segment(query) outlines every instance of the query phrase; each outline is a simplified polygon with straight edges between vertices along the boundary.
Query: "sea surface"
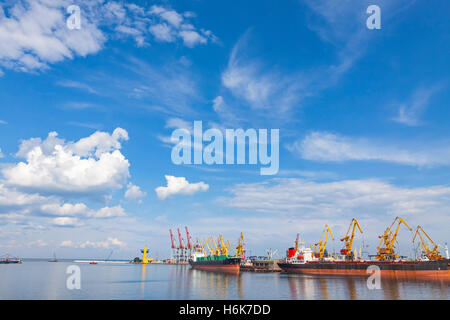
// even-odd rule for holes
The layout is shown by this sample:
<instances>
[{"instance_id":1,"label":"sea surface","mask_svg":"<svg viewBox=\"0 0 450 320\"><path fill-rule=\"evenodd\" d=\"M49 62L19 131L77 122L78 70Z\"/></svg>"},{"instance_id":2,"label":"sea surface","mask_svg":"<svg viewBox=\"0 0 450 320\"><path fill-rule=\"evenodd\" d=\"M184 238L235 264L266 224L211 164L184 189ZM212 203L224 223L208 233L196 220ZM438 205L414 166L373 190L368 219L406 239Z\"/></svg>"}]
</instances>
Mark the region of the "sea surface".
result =
<instances>
[{"instance_id":1,"label":"sea surface","mask_svg":"<svg viewBox=\"0 0 450 320\"><path fill-rule=\"evenodd\" d=\"M290 299L383 299L391 300L404 299L450 299L449 283L437 282L395 281L382 281L380 289L368 289L366 277L354 277L290 275L277 273L255 273L243 272L239 275L193 270L189 266L173 265L138 265L126 263L102 263L91 265L87 263L34 261L26 261L19 265L0 265L0 299L28 299L35 300L90 299L94 300L113 299L169 299L267 299L271 300ZM66 283L68 278L67 268L75 264L80 267L81 289L69 290Z\"/></svg>"}]
</instances>

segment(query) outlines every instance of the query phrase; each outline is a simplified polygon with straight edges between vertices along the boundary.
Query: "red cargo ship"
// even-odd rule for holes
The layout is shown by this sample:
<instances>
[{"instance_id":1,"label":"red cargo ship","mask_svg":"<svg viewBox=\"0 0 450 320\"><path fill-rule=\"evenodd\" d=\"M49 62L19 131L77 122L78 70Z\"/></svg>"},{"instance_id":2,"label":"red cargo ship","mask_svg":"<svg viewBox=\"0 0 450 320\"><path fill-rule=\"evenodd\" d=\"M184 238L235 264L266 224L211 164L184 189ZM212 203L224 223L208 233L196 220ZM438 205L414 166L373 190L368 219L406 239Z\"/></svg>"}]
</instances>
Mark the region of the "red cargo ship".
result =
<instances>
[{"instance_id":1,"label":"red cargo ship","mask_svg":"<svg viewBox=\"0 0 450 320\"><path fill-rule=\"evenodd\" d=\"M383 261L361 260L349 261L330 258L318 259L311 248L302 247L297 250L290 248L288 252L288 258L283 262L277 264L284 272L314 275L333 275L356 276L369 276L374 271L370 271L369 267L374 266L379 268L381 277L388 278L403 279L426 280L436 280L450 282L450 271L449 266L450 260L446 259L436 260L405 260Z\"/></svg>"},{"instance_id":2,"label":"red cargo ship","mask_svg":"<svg viewBox=\"0 0 450 320\"><path fill-rule=\"evenodd\" d=\"M284 271L290 273L310 274L335 275L358 276L369 276L372 272L368 267L375 266L379 268L381 277L387 278L425 280L442 280L450 283L450 272L448 260L432 261L410 260L412 261L372 261L315 261L299 262L289 261L277 264Z\"/></svg>"}]
</instances>

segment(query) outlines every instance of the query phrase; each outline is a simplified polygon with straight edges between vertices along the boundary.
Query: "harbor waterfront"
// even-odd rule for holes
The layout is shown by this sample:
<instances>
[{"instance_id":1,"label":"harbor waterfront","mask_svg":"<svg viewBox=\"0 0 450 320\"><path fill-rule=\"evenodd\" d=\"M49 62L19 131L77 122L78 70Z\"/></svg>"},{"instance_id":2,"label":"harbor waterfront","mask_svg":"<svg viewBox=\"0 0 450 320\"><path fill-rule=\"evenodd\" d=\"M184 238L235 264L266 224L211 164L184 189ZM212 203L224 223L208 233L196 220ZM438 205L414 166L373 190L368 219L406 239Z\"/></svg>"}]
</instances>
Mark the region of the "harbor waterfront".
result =
<instances>
[{"instance_id":1,"label":"harbor waterfront","mask_svg":"<svg viewBox=\"0 0 450 320\"><path fill-rule=\"evenodd\" d=\"M242 299L294 300L313 299L323 299L398 300L402 299L425 300L431 299L448 300L450 295L448 282L431 281L382 279L380 289L369 289L367 285L367 276L344 276L310 275L279 273L262 273L244 272L234 274L196 270L187 265L172 265L152 264L146 265L115 262L92 265L88 263L69 261L50 263L46 261L33 261L25 259L21 265L0 265L0 299L63 300L75 299L80 300L127 299L131 300L144 299L166 299L170 300L187 299L225 300ZM80 266L81 290L69 290L66 285L68 277L67 268L73 265Z\"/></svg>"}]
</instances>

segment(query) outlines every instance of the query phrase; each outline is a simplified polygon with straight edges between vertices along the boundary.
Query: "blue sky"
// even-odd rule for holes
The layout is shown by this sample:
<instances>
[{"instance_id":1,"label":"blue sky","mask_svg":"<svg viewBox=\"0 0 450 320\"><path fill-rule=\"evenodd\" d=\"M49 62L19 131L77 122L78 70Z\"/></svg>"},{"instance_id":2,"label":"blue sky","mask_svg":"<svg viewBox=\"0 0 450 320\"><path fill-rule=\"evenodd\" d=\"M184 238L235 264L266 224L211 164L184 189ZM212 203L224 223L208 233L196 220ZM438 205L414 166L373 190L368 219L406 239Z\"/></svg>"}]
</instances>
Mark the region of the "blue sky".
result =
<instances>
[{"instance_id":1,"label":"blue sky","mask_svg":"<svg viewBox=\"0 0 450 320\"><path fill-rule=\"evenodd\" d=\"M307 243L318 242L325 223L330 225L337 240L329 245L338 251L350 220L356 216L364 231L364 240L374 254L378 237L397 215L403 217L413 229L419 223L441 245L448 241L450 199L449 70L449 3L445 1L286 1L281 5L272 1L227 2L223 1L52 1L1 1L0 18L0 251L27 257L48 257L55 251L59 257L106 257L112 249L116 258L133 258L144 245L150 245L152 254L164 258L170 255L168 229L189 226L194 238L221 234L234 243L243 231L250 251L261 255L269 247L282 251L293 243L298 232ZM172 143L168 139L175 128L191 128L194 120L202 120L205 128L280 129L280 170L276 176L261 176L257 165L174 165L171 160ZM381 30L368 30L366 8L373 3L381 7ZM66 8L73 3L81 8L81 30L68 30ZM402 253L411 254L411 234L404 230L399 243ZM171 196L161 199L155 190L162 186ZM166 176L174 183L167 185Z\"/></svg>"}]
</instances>

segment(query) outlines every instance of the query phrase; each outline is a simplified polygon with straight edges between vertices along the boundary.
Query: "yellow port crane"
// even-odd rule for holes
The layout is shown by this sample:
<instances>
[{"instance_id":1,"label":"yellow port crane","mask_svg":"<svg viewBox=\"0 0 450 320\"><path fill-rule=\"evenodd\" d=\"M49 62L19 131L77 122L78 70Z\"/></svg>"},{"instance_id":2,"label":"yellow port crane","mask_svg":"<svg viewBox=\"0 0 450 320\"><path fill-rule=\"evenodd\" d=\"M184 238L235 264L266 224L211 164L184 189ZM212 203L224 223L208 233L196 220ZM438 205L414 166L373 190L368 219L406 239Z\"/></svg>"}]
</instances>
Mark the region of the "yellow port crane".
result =
<instances>
[{"instance_id":1,"label":"yellow port crane","mask_svg":"<svg viewBox=\"0 0 450 320\"><path fill-rule=\"evenodd\" d=\"M208 248L209 252L210 252L210 256L214 256L215 255L215 251L213 247L212 246L211 242L212 238L210 236L206 241L204 245L204 247ZM205 252L206 254L206 251Z\"/></svg>"},{"instance_id":2,"label":"yellow port crane","mask_svg":"<svg viewBox=\"0 0 450 320\"><path fill-rule=\"evenodd\" d=\"M208 247L207 248L207 243L209 240L210 239L206 239L204 244L200 241L199 240L201 248L205 256L209 255L208 254L206 250Z\"/></svg>"},{"instance_id":3,"label":"yellow port crane","mask_svg":"<svg viewBox=\"0 0 450 320\"><path fill-rule=\"evenodd\" d=\"M396 247L395 244L397 241L397 237L399 230L401 224L404 224L411 232L412 230L406 222L400 217L396 217L390 227L387 228L382 236L378 236L381 240L377 248L377 254L376 259L383 261L388 260L394 260L400 256L394 252ZM396 222L398 222L397 228L393 234L392 229ZM384 247L381 246L384 242Z\"/></svg>"},{"instance_id":4,"label":"yellow port crane","mask_svg":"<svg viewBox=\"0 0 450 320\"><path fill-rule=\"evenodd\" d=\"M319 245L319 255L320 259L323 259L327 243L328 235L329 233L334 241L334 238L330 228L328 225L326 225L321 237L320 241L314 245L315 250L317 245L318 247Z\"/></svg>"},{"instance_id":5,"label":"yellow port crane","mask_svg":"<svg viewBox=\"0 0 450 320\"><path fill-rule=\"evenodd\" d=\"M231 249L231 245L229 241L227 239L226 246L228 250L228 253Z\"/></svg>"},{"instance_id":6,"label":"yellow port crane","mask_svg":"<svg viewBox=\"0 0 450 320\"><path fill-rule=\"evenodd\" d=\"M228 256L228 249L223 239L223 236L221 235L219 235L219 239L218 242L219 246L219 250L220 254L224 256Z\"/></svg>"},{"instance_id":7,"label":"yellow port crane","mask_svg":"<svg viewBox=\"0 0 450 320\"><path fill-rule=\"evenodd\" d=\"M238 244L236 248L236 252L235 256L239 258L244 258L244 249L243 249L245 241L244 240L244 236L242 232L241 231L241 235Z\"/></svg>"},{"instance_id":8,"label":"yellow port crane","mask_svg":"<svg viewBox=\"0 0 450 320\"><path fill-rule=\"evenodd\" d=\"M414 243L417 235L419 236L420 240L420 247L423 254L430 260L441 260L445 259L440 255L440 253L438 249L439 245L434 243L433 241L420 225L418 225L415 232L413 239L413 243ZM433 247L434 248L430 249L426 241L422 236L420 232L421 231L425 237L429 240Z\"/></svg>"},{"instance_id":9,"label":"yellow port crane","mask_svg":"<svg viewBox=\"0 0 450 320\"><path fill-rule=\"evenodd\" d=\"M143 253L142 264L148 264L152 262L153 260L153 258L149 258L148 256L149 252L148 246L144 247L145 248L141 250L142 255Z\"/></svg>"},{"instance_id":10,"label":"yellow port crane","mask_svg":"<svg viewBox=\"0 0 450 320\"><path fill-rule=\"evenodd\" d=\"M345 241L345 249L341 249L341 254L345 255L346 259L349 260L353 260L354 256L352 250L354 239L356 228L357 226L361 234L363 233L360 226L358 222L355 218L353 218L348 229L347 233L345 237L341 239L341 241ZM352 230L351 236L350 234L350 230Z\"/></svg>"},{"instance_id":11,"label":"yellow port crane","mask_svg":"<svg viewBox=\"0 0 450 320\"><path fill-rule=\"evenodd\" d=\"M214 254L215 256L219 256L221 255L221 251L219 247L217 246L215 241L213 237L211 237L212 244L214 247L213 246L214 250Z\"/></svg>"}]
</instances>

